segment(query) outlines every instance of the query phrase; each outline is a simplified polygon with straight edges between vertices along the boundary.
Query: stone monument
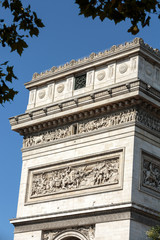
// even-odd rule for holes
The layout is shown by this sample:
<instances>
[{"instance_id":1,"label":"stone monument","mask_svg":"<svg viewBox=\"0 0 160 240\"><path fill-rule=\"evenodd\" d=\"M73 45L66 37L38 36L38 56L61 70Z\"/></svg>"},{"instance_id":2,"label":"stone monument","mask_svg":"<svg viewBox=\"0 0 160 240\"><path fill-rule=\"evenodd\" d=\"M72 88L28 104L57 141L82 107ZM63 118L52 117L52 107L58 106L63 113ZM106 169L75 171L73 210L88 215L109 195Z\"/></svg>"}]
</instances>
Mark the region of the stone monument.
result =
<instances>
[{"instance_id":1,"label":"stone monument","mask_svg":"<svg viewBox=\"0 0 160 240\"><path fill-rule=\"evenodd\" d=\"M53 67L48 71L39 74L35 73L31 81L24 84L29 91L29 100L26 113L10 118L10 122L13 130L24 136L22 152L23 163L19 195L17 214L16 218L10 221L15 227L14 240L125 240L146 240L146 231L153 225L160 224L159 214L160 208L160 51L151 47L141 39L136 38L132 41L117 46L113 46L108 50L96 54L92 53L88 58L73 60L63 66Z\"/></svg>"}]
</instances>

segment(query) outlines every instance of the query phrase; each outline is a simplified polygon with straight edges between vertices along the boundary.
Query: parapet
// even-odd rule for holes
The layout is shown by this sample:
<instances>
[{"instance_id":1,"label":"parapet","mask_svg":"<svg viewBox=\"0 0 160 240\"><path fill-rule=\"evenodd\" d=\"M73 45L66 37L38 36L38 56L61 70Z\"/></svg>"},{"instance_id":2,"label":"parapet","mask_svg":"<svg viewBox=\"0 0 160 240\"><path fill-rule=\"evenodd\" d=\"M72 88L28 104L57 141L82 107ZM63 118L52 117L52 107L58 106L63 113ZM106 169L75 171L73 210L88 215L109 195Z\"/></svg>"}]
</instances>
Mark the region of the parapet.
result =
<instances>
[{"instance_id":1,"label":"parapet","mask_svg":"<svg viewBox=\"0 0 160 240\"><path fill-rule=\"evenodd\" d=\"M89 57L77 60L72 60L64 65L57 67L53 67L49 70L43 73L34 73L31 81L24 84L29 91L29 99L26 113L9 119L13 130L17 131L22 134L32 125L31 131L36 131L38 124L46 125L46 122L51 121L51 126L53 120L58 119L65 115L69 116L74 113L78 114L86 109L96 108L98 106L104 106L107 104L114 105L114 103L121 101L120 105L123 104L123 99L129 99L137 100L139 95L143 98L147 98L149 95L149 102L153 98L154 103L159 105L160 89L160 51L151 47L140 38L135 38L133 41L111 47L110 49L103 52L95 53L91 53Z\"/></svg>"},{"instance_id":2,"label":"parapet","mask_svg":"<svg viewBox=\"0 0 160 240\"><path fill-rule=\"evenodd\" d=\"M103 52L95 53L91 53L89 57L87 58L77 60L72 60L64 65L57 67L52 67L51 70L39 74L35 72L31 81L24 85L30 90L29 100L27 108L27 111L33 109L37 108L70 98L103 88L105 88L123 82L129 82L135 79L140 79L146 82L152 86L160 90L160 85L159 81L160 77L160 51L152 48L140 38L135 38L132 42L128 42L117 46L113 45L110 49Z\"/></svg>"}]
</instances>

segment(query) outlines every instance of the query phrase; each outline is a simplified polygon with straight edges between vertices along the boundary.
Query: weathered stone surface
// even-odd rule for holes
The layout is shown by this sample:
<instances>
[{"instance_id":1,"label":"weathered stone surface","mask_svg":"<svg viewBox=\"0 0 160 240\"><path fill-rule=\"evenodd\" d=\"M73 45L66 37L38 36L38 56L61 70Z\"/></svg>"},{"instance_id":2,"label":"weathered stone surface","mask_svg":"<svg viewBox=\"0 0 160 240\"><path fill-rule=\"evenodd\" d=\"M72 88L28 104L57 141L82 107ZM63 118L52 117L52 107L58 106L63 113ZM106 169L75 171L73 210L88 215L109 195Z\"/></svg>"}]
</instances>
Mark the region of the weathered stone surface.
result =
<instances>
[{"instance_id":1,"label":"weathered stone surface","mask_svg":"<svg viewBox=\"0 0 160 240\"><path fill-rule=\"evenodd\" d=\"M17 218L10 220L15 226L15 240L26 239L41 240L122 240L144 240L148 229L150 225L159 224L160 172L160 81L160 55L158 51L145 44L142 39L136 38L132 42L114 46L108 51L96 54L92 53L89 57L82 60L72 60L63 66L53 68L49 71L40 74L35 73L32 80L25 85L30 91L28 106L25 113L10 119L12 129L24 136L22 152L23 163L17 212ZM81 83L74 82L81 78Z\"/></svg>"}]
</instances>

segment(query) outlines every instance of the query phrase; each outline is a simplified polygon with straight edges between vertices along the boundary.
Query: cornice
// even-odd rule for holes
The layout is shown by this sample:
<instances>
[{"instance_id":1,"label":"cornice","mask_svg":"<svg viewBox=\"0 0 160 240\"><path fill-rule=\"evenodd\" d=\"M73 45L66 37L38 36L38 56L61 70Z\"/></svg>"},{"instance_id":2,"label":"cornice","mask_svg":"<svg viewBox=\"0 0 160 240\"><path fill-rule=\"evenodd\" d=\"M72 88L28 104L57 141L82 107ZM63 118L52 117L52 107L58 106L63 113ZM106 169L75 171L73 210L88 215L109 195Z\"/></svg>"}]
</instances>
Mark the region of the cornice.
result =
<instances>
[{"instance_id":1,"label":"cornice","mask_svg":"<svg viewBox=\"0 0 160 240\"><path fill-rule=\"evenodd\" d=\"M127 107L134 106L139 104L143 107L146 107L153 115L158 113L160 106L154 104L160 102L160 92L143 82L138 80L127 84L122 84L118 86L114 86L110 89L100 90L97 92L92 92L89 94L82 96L80 96L74 99L68 100L64 102L54 104L47 107L42 108L17 116L10 118L10 123L12 127L12 130L19 132L22 135L26 135L33 132L37 132L69 124L78 121L107 113L113 112L119 109L124 109ZM147 99L149 95L149 100L154 98L155 102L149 102ZM146 94L146 100L145 98Z\"/></svg>"},{"instance_id":2,"label":"cornice","mask_svg":"<svg viewBox=\"0 0 160 240\"><path fill-rule=\"evenodd\" d=\"M159 212L145 206L136 203L130 202L126 202L122 204L114 204L102 206L86 208L84 209L80 209L67 211L47 214L37 215L29 217L28 216L20 218L11 219L10 222L11 223L15 226L25 225L33 223L42 223L49 221L55 222L56 221L65 220L65 221L70 218L76 219L74 218L79 217L81 218L86 216L90 217L89 216L93 217L93 215L95 216L102 215L119 212L124 212L128 211L137 212L141 213L143 215L147 215L151 218L157 219L159 222Z\"/></svg>"},{"instance_id":3,"label":"cornice","mask_svg":"<svg viewBox=\"0 0 160 240\"><path fill-rule=\"evenodd\" d=\"M126 57L124 53L128 54L128 51L132 51L129 54L129 55L134 54L141 51L141 54L146 56L149 54L150 58L155 61L159 62L160 58L160 52L158 49L154 49L143 41L143 39L139 38L135 38L133 41L118 45L114 45L108 50L102 51L104 52L92 53L88 56L90 57L84 57L86 58L76 60L72 59L70 62L63 65L59 66L58 67L54 66L50 69L40 73L34 73L31 81L25 84L26 88L30 88L38 85L46 83L48 81L55 80L59 78L74 74L76 71L80 71L85 69L92 68L98 65L106 64L106 62L113 61L117 60L117 59Z\"/></svg>"}]
</instances>

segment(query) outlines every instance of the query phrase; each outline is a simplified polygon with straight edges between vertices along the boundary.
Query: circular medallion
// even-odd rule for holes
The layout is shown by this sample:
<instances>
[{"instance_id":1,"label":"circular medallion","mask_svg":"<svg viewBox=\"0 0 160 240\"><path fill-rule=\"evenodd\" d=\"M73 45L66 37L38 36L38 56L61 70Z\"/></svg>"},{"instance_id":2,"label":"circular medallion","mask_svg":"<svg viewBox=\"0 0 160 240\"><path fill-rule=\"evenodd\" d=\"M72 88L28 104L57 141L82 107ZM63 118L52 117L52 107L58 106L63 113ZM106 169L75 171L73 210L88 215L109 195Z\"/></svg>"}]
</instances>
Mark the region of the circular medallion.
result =
<instances>
[{"instance_id":1,"label":"circular medallion","mask_svg":"<svg viewBox=\"0 0 160 240\"><path fill-rule=\"evenodd\" d=\"M122 75L123 74L127 71L128 67L128 65L124 63L120 65L119 67L119 71Z\"/></svg>"},{"instance_id":2,"label":"circular medallion","mask_svg":"<svg viewBox=\"0 0 160 240\"><path fill-rule=\"evenodd\" d=\"M147 66L145 70L147 75L151 76L152 74L152 70L150 66Z\"/></svg>"},{"instance_id":3,"label":"circular medallion","mask_svg":"<svg viewBox=\"0 0 160 240\"><path fill-rule=\"evenodd\" d=\"M40 90L42 91L39 91L38 95L39 99L43 99L44 98L46 93L45 90Z\"/></svg>"},{"instance_id":4,"label":"circular medallion","mask_svg":"<svg viewBox=\"0 0 160 240\"><path fill-rule=\"evenodd\" d=\"M64 84L60 84L59 86L58 84L57 91L58 93L62 93L64 89Z\"/></svg>"},{"instance_id":5,"label":"circular medallion","mask_svg":"<svg viewBox=\"0 0 160 240\"><path fill-rule=\"evenodd\" d=\"M105 77L105 71L101 71L101 72L97 74L97 79L100 81L104 79Z\"/></svg>"}]
</instances>

